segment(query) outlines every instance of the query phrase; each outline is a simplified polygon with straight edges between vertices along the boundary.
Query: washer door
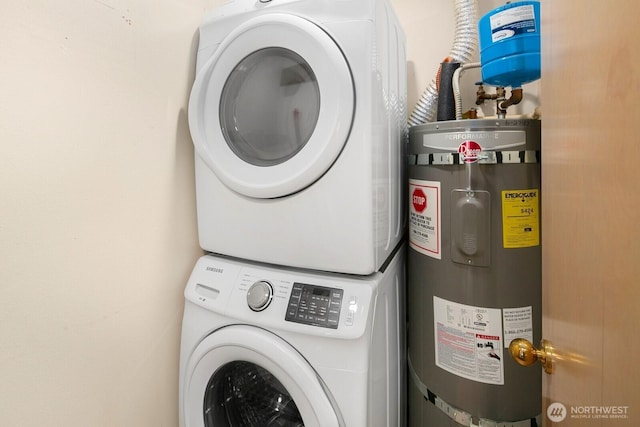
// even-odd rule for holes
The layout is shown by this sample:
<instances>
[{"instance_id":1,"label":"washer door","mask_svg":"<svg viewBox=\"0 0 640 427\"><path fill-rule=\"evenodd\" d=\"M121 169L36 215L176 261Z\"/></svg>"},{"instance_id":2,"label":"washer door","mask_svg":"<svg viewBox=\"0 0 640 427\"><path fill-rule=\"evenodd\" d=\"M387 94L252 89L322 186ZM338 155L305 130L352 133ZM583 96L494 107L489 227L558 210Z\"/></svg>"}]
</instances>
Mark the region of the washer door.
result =
<instances>
[{"instance_id":1,"label":"washer door","mask_svg":"<svg viewBox=\"0 0 640 427\"><path fill-rule=\"evenodd\" d=\"M240 325L223 328L211 334L200 343L189 360L183 385L185 427L248 427L261 426L265 427L286 426L324 427L341 425L322 382L309 364L293 347L277 336L260 328Z\"/></svg>"},{"instance_id":2,"label":"washer door","mask_svg":"<svg viewBox=\"0 0 640 427\"><path fill-rule=\"evenodd\" d=\"M345 145L350 131L354 112L355 96L352 76L345 58L333 39L317 25L303 18L285 14L268 14L251 19L230 33L196 75L189 102L189 124L196 152L226 186L243 195L254 198L276 198L294 193L312 184L329 169Z\"/></svg>"}]
</instances>

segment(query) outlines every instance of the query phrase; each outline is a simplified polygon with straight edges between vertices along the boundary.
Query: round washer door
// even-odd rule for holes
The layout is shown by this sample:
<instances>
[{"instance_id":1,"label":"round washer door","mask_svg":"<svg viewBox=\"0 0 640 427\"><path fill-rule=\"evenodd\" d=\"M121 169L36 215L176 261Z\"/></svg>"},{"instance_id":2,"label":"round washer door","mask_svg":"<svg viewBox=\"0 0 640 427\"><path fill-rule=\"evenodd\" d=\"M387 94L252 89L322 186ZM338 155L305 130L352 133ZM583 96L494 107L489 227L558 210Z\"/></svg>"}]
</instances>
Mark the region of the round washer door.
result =
<instances>
[{"instance_id":1,"label":"round washer door","mask_svg":"<svg viewBox=\"0 0 640 427\"><path fill-rule=\"evenodd\" d=\"M197 346L189 361L185 374L183 399L185 427L228 427L259 426L320 427L339 426L338 416L329 399L322 382L309 364L293 347L277 336L260 328L243 325L227 326L211 334Z\"/></svg>"},{"instance_id":2,"label":"round washer door","mask_svg":"<svg viewBox=\"0 0 640 427\"><path fill-rule=\"evenodd\" d=\"M189 124L196 152L227 187L245 196L256 198L275 198L292 194L311 185L329 169L345 145L350 131L354 112L355 94L351 72L343 53L331 37L317 25L303 18L285 14L267 14L250 19L230 33L196 75L189 103Z\"/></svg>"}]
</instances>

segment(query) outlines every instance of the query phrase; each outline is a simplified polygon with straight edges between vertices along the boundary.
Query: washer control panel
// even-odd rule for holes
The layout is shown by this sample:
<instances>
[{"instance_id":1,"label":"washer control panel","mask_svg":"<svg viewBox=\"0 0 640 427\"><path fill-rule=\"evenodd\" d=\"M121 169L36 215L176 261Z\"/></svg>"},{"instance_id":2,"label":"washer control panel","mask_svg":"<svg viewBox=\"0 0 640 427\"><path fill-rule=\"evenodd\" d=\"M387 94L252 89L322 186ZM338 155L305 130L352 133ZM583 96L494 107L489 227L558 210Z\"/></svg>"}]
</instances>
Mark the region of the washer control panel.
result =
<instances>
[{"instance_id":1,"label":"washer control panel","mask_svg":"<svg viewBox=\"0 0 640 427\"><path fill-rule=\"evenodd\" d=\"M280 333L289 331L314 336L348 339L360 338L370 325L369 319L375 307L376 290L381 279L377 276L362 278L345 275L318 273L250 263L213 255L205 255L199 259L189 279L185 292L186 300L216 314L229 323L251 324Z\"/></svg>"},{"instance_id":2,"label":"washer control panel","mask_svg":"<svg viewBox=\"0 0 640 427\"><path fill-rule=\"evenodd\" d=\"M343 294L343 289L326 287L294 282L287 307L285 319L287 321L328 328L337 329L339 323Z\"/></svg>"}]
</instances>

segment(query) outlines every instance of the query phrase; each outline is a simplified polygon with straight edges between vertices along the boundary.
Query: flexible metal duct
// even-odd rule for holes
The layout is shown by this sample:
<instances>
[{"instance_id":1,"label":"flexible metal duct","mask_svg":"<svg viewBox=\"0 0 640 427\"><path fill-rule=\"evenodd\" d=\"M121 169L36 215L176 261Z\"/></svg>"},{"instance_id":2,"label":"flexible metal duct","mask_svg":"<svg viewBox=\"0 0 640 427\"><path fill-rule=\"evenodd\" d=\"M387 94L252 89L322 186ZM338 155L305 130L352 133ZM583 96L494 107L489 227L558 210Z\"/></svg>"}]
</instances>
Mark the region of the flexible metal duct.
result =
<instances>
[{"instance_id":1,"label":"flexible metal duct","mask_svg":"<svg viewBox=\"0 0 640 427\"><path fill-rule=\"evenodd\" d=\"M456 27L453 45L451 49L447 60L451 62L458 62L462 64L469 62L474 54L478 44L477 37L477 21L478 9L477 0L455 0L455 5ZM438 97L437 83L436 76L427 88L422 94L417 104L412 112L408 121L408 126L413 126L433 121L436 114L437 101Z\"/></svg>"}]
</instances>

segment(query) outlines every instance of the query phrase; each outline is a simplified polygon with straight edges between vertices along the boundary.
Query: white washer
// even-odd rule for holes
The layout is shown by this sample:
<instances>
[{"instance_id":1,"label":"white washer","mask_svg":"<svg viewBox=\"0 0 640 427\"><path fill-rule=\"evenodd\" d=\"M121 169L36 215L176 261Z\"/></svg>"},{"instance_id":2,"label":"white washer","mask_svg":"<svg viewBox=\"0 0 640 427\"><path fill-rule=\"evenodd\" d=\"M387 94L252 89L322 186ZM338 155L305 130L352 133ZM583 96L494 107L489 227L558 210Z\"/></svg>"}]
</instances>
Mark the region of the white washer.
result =
<instances>
[{"instance_id":1,"label":"white washer","mask_svg":"<svg viewBox=\"0 0 640 427\"><path fill-rule=\"evenodd\" d=\"M225 257L206 255L197 262L186 287L180 361L180 427L307 426L396 427L405 425L405 412L404 251L404 245L382 271L368 276L341 275L280 268L256 263L252 264Z\"/></svg>"},{"instance_id":2,"label":"white washer","mask_svg":"<svg viewBox=\"0 0 640 427\"><path fill-rule=\"evenodd\" d=\"M406 67L404 34L387 0L235 0L213 11L201 26L196 75L189 103L189 123L195 151L198 228L201 247L207 251L256 261L319 270L366 275L378 270L404 234L403 173L406 124Z\"/></svg>"}]
</instances>

